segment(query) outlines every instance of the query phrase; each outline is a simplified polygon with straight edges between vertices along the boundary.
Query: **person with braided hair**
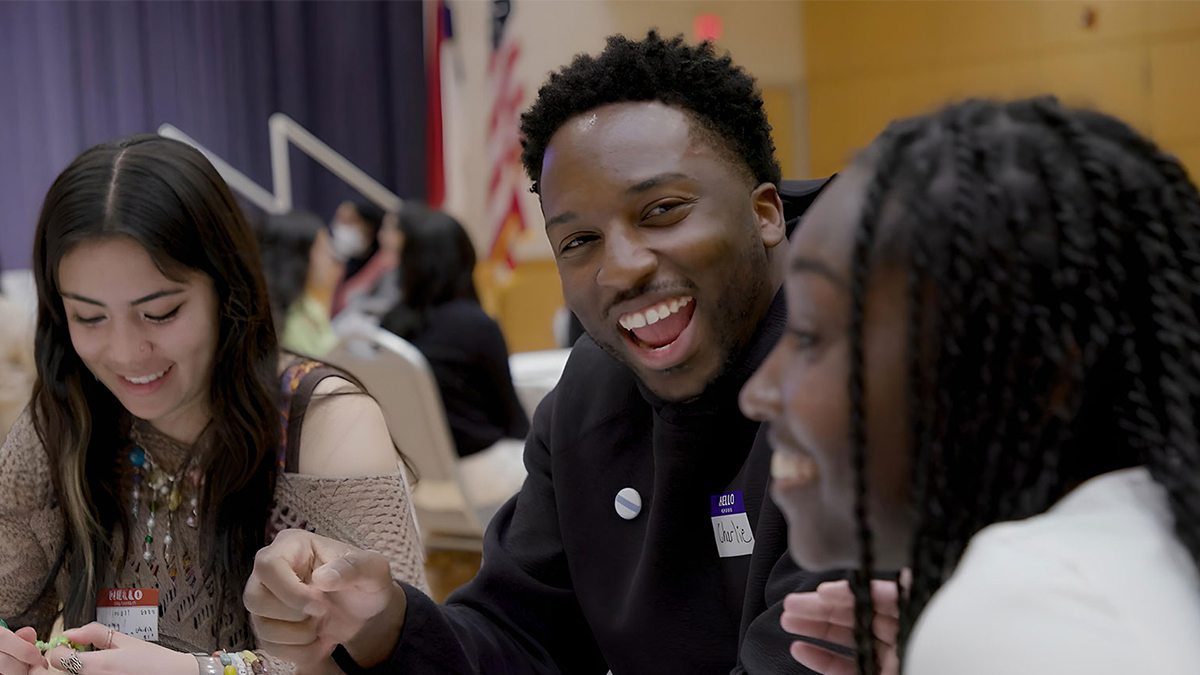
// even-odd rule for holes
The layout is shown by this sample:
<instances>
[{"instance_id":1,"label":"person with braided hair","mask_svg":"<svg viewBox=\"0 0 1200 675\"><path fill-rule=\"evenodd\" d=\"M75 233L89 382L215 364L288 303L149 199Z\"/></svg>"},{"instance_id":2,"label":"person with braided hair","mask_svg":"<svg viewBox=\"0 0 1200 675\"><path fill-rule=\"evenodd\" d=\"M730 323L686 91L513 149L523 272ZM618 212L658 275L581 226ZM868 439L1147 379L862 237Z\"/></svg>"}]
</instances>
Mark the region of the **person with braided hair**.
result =
<instances>
[{"instance_id":1,"label":"person with braided hair","mask_svg":"<svg viewBox=\"0 0 1200 675\"><path fill-rule=\"evenodd\" d=\"M789 322L784 337L741 393L746 415L771 422L774 498L789 519L789 552L805 569L851 568L852 578L788 597L781 623L803 639L791 645L793 658L826 675L892 673L934 674L1194 672L1200 655L1200 445L1195 422L1200 392L1200 195L1178 162L1126 125L1105 114L1066 108L1050 97L998 103L970 99L932 114L894 123L816 200L792 240L785 280ZM894 583L867 580L904 567L912 571L901 592Z\"/></svg>"}]
</instances>

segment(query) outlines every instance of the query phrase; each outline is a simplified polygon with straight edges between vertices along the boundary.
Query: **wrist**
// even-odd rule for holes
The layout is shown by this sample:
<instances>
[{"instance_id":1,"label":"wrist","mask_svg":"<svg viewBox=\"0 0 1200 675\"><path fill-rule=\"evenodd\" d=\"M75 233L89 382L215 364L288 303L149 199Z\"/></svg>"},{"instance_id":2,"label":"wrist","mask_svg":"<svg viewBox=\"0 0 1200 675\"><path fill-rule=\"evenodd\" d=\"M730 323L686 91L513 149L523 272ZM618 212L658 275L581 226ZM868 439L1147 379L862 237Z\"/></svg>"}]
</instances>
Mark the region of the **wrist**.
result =
<instances>
[{"instance_id":1,"label":"wrist","mask_svg":"<svg viewBox=\"0 0 1200 675\"><path fill-rule=\"evenodd\" d=\"M366 621L361 629L343 645L351 658L362 668L371 668L385 662L393 651L400 638L403 629L407 607L407 598L403 589L399 584L393 583L389 599L380 613Z\"/></svg>"},{"instance_id":2,"label":"wrist","mask_svg":"<svg viewBox=\"0 0 1200 675\"><path fill-rule=\"evenodd\" d=\"M212 657L198 654L180 653L179 666L178 672L182 675L212 675L213 672L220 674L221 672L219 660ZM217 667L215 671L211 669L205 670L205 664L206 660L216 661Z\"/></svg>"}]
</instances>

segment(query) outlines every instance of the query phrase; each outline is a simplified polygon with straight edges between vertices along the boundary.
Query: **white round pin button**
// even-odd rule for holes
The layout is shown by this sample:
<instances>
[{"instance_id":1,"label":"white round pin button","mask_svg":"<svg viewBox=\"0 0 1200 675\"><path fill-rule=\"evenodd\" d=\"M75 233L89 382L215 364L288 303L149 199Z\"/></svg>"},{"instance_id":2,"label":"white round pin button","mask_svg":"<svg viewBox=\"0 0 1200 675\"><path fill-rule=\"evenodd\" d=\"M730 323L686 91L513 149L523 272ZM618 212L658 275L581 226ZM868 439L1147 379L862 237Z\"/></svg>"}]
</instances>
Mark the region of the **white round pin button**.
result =
<instances>
[{"instance_id":1,"label":"white round pin button","mask_svg":"<svg viewBox=\"0 0 1200 675\"><path fill-rule=\"evenodd\" d=\"M637 517L640 512L642 505L640 494L633 487L626 487L619 491L616 496L614 502L614 506L617 513L620 517L626 520L631 520Z\"/></svg>"}]
</instances>

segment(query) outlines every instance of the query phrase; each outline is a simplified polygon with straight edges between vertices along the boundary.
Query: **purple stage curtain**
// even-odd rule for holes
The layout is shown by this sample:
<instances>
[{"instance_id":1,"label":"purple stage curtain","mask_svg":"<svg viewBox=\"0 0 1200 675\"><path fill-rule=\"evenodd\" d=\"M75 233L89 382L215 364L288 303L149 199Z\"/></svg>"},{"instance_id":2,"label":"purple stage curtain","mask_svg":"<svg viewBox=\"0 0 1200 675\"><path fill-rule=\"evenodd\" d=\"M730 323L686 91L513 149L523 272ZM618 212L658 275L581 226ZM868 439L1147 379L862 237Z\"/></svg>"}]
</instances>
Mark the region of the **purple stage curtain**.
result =
<instances>
[{"instance_id":1,"label":"purple stage curtain","mask_svg":"<svg viewBox=\"0 0 1200 675\"><path fill-rule=\"evenodd\" d=\"M29 267L34 227L43 196L56 175L81 151L101 141L137 132L154 132L161 123L173 123L270 190L267 117L278 110L289 115L402 197L422 197L425 192L425 89L420 2L0 2L0 264L7 269ZM296 204L327 217L340 200L357 197L355 192L293 148L293 190Z\"/></svg>"}]
</instances>

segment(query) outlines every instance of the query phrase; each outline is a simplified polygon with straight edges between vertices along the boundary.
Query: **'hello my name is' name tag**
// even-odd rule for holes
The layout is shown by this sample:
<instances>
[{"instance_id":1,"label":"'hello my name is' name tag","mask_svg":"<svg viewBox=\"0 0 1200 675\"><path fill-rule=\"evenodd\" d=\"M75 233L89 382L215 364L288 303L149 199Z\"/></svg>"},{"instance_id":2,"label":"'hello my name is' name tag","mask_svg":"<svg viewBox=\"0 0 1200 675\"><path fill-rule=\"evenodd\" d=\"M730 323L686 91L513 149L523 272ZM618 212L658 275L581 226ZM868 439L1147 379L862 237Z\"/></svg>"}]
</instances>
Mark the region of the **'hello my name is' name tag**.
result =
<instances>
[{"instance_id":1,"label":"'hello my name is' name tag","mask_svg":"<svg viewBox=\"0 0 1200 675\"><path fill-rule=\"evenodd\" d=\"M710 497L714 536L720 557L732 557L752 554L754 547L754 538L746 511L742 491L732 491Z\"/></svg>"},{"instance_id":2,"label":"'hello my name is' name tag","mask_svg":"<svg viewBox=\"0 0 1200 675\"><path fill-rule=\"evenodd\" d=\"M158 631L159 609L158 610L159 593L158 589L136 588L112 588L102 589L97 600L97 622L124 634L130 635L146 641L156 642L159 638Z\"/></svg>"}]
</instances>

